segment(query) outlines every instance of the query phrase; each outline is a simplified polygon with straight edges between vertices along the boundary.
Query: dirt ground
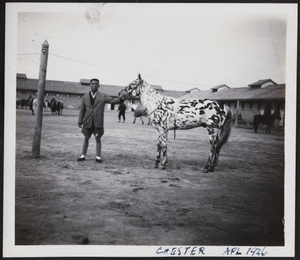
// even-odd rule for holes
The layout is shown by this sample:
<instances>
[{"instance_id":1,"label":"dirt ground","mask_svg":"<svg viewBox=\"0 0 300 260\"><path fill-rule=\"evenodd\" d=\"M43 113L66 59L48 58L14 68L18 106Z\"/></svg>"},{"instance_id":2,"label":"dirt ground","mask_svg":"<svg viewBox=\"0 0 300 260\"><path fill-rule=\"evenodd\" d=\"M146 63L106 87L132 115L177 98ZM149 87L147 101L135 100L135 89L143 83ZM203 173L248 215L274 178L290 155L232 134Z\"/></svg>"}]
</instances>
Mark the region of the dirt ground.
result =
<instances>
[{"instance_id":1,"label":"dirt ground","mask_svg":"<svg viewBox=\"0 0 300 260\"><path fill-rule=\"evenodd\" d=\"M83 136L77 126L78 110L64 110L63 116L53 116L48 112L44 112L41 147L41 157L37 159L32 158L31 153L35 119L29 110L17 109L16 148L16 170L15 241L16 245L76 245L84 243L95 245L227 245L278 246L284 245L283 221L284 211L284 135L282 130L273 130L269 136L262 129L256 134L250 129L233 127L228 143L221 150L219 164L214 173L204 173L203 168L208 157L209 149L208 135L206 129L202 128L176 132L176 139L173 138L173 132L169 132L168 163L165 170L153 169L156 152L156 130L150 126L142 125L139 119L132 125L133 113L128 111L126 123L117 123L117 111L105 111L105 133L102 139L102 164L95 163L95 139L91 138L87 158L85 162L76 162L81 150Z\"/></svg>"}]
</instances>

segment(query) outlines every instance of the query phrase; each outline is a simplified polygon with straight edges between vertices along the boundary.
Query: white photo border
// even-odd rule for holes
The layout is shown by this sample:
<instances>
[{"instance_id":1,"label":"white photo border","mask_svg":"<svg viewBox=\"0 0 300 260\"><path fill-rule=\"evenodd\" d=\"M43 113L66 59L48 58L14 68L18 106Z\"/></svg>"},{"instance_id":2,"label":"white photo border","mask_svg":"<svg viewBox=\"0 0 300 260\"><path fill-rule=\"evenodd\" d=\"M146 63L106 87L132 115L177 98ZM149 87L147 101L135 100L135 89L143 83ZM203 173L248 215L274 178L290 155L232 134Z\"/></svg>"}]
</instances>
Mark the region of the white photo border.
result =
<instances>
[{"instance_id":1,"label":"white photo border","mask_svg":"<svg viewBox=\"0 0 300 260\"><path fill-rule=\"evenodd\" d=\"M17 18L18 12L43 12L45 9L48 12L56 12L67 9L68 12L81 10L96 4L91 3L56 3L48 4L46 9L44 3L6 3L5 51L5 85L4 146L4 180L3 185L4 189L3 200L4 198L3 223L3 256L6 257L151 257L162 256L157 254L158 246L107 246L83 245L77 246L73 245L63 246L18 246L14 245L15 237L15 145L16 109L14 104L16 99L16 89L12 86L16 86L16 61L17 39ZM296 175L296 113L297 95L296 90L297 84L296 80L297 72L297 10L298 6L295 4L261 4L261 9L266 8L270 10L285 12L287 16L286 77L286 113L285 144L285 191L284 195L285 199L285 246L279 247L269 247L265 248L268 257L293 257L295 254L295 211L296 199L295 195ZM227 246L211 246L199 245L199 247L205 246L205 256L220 257L224 256ZM243 8L248 5L249 10L253 8L253 4L225 4L221 8ZM240 250L243 254L238 257L244 256L249 247L240 246ZM208 10L219 4L205 4ZM202 255L194 255L198 257Z\"/></svg>"}]
</instances>

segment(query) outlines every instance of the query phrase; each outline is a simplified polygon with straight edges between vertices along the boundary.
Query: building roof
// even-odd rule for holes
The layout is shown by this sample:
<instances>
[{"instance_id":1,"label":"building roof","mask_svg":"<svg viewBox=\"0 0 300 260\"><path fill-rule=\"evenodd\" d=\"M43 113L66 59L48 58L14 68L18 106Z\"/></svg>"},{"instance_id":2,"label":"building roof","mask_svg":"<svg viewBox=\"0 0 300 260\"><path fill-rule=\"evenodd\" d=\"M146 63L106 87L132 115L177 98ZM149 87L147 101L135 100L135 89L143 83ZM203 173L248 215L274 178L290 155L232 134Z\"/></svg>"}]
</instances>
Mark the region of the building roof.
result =
<instances>
[{"instance_id":1,"label":"building roof","mask_svg":"<svg viewBox=\"0 0 300 260\"><path fill-rule=\"evenodd\" d=\"M228 88L230 87L225 84L221 84L217 86L211 88L211 90L217 90L223 88Z\"/></svg>"},{"instance_id":2,"label":"building roof","mask_svg":"<svg viewBox=\"0 0 300 260\"><path fill-rule=\"evenodd\" d=\"M151 85L156 91L160 92L164 91L162 87L159 85Z\"/></svg>"},{"instance_id":3,"label":"building roof","mask_svg":"<svg viewBox=\"0 0 300 260\"><path fill-rule=\"evenodd\" d=\"M285 84L279 84L277 85L270 85L263 88L251 88L247 87L239 88L230 88L215 92L211 90L201 91L198 89L192 89L197 91L188 92L186 91L163 90L161 86L157 85L151 85L157 90L166 96L170 96L181 100L186 99L210 99L222 101L247 100L279 100L285 98ZM67 93L82 95L90 91L89 85L83 85L79 82L58 81L52 80L46 80L45 89L46 92ZM38 79L31 79L26 77L26 74L17 74L17 89L22 90L33 90L37 91L38 87ZM100 84L99 92L100 91L110 96L116 96L123 86ZM261 79L259 82L263 84Z\"/></svg>"},{"instance_id":4,"label":"building roof","mask_svg":"<svg viewBox=\"0 0 300 260\"><path fill-rule=\"evenodd\" d=\"M197 91L201 91L199 88L195 87L196 88L191 88L191 89L184 91L187 93L189 93Z\"/></svg>"},{"instance_id":5,"label":"building roof","mask_svg":"<svg viewBox=\"0 0 300 260\"><path fill-rule=\"evenodd\" d=\"M274 85L263 88L252 89L248 87L240 88L233 88L225 89L219 92L213 92L210 90L191 93L186 94L180 97L181 100L188 99L210 99L222 101L246 100L277 100L285 98L285 84L280 84L278 85Z\"/></svg>"},{"instance_id":6,"label":"building roof","mask_svg":"<svg viewBox=\"0 0 300 260\"><path fill-rule=\"evenodd\" d=\"M277 83L276 83L271 79L261 79L263 80L259 80L255 82L248 85L248 86L252 87L253 86L258 86L258 87L263 85L264 84L268 82L272 83L273 85L277 85Z\"/></svg>"},{"instance_id":7,"label":"building roof","mask_svg":"<svg viewBox=\"0 0 300 260\"><path fill-rule=\"evenodd\" d=\"M81 79L80 82L80 84L85 85L90 85L90 80L88 79Z\"/></svg>"},{"instance_id":8,"label":"building roof","mask_svg":"<svg viewBox=\"0 0 300 260\"><path fill-rule=\"evenodd\" d=\"M162 94L166 95L167 96L173 97L174 98L178 98L186 93L185 91L181 91L169 90L164 90Z\"/></svg>"},{"instance_id":9,"label":"building roof","mask_svg":"<svg viewBox=\"0 0 300 260\"><path fill-rule=\"evenodd\" d=\"M64 81L46 80L45 87L45 91L51 92L64 93L70 93L79 94L81 95L86 93L91 90L90 89L89 85L81 85L80 83ZM38 89L38 80L36 79L31 79L27 78L29 79L21 79L17 80L17 89L28 90L33 90L37 91ZM118 93L122 87L120 86L111 85L107 85L101 84L99 90L100 91L108 95L113 96L117 96Z\"/></svg>"},{"instance_id":10,"label":"building roof","mask_svg":"<svg viewBox=\"0 0 300 260\"><path fill-rule=\"evenodd\" d=\"M27 77L27 75L23 73L17 73L17 79L26 79Z\"/></svg>"},{"instance_id":11,"label":"building roof","mask_svg":"<svg viewBox=\"0 0 300 260\"><path fill-rule=\"evenodd\" d=\"M85 79L81 79L80 82L57 81L55 80L46 80L45 87L45 91L51 92L64 93L70 93L82 95L90 91L89 80ZM38 79L26 78L26 73L24 78L17 75L18 80L17 81L17 89L26 90L31 90L38 91ZM112 85L100 84L99 91L104 93L110 96L117 96L119 92L123 86ZM168 91L168 95L172 96L175 95L176 97L182 95L184 92ZM160 85L151 85L154 89L160 92L165 92Z\"/></svg>"}]
</instances>

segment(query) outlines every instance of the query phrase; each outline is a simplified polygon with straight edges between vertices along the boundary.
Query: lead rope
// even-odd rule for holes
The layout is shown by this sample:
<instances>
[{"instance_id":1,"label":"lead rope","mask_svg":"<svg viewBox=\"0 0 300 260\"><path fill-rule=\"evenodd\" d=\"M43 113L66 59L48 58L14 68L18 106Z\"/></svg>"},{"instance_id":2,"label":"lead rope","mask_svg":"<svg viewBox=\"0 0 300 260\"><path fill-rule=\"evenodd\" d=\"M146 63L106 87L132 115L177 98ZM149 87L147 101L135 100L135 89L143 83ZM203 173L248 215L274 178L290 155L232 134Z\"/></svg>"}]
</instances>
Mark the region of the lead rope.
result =
<instances>
[{"instance_id":1,"label":"lead rope","mask_svg":"<svg viewBox=\"0 0 300 260\"><path fill-rule=\"evenodd\" d=\"M174 139L176 139L176 122L177 108L177 106L178 108L177 103L175 103L174 112Z\"/></svg>"},{"instance_id":2,"label":"lead rope","mask_svg":"<svg viewBox=\"0 0 300 260\"><path fill-rule=\"evenodd\" d=\"M158 108L156 108L150 113L147 115L149 116L156 110L160 107L161 107L161 105L165 97L164 95L158 106L156 107Z\"/></svg>"},{"instance_id":3,"label":"lead rope","mask_svg":"<svg viewBox=\"0 0 300 260\"><path fill-rule=\"evenodd\" d=\"M174 120L174 139L176 139L176 117Z\"/></svg>"}]
</instances>

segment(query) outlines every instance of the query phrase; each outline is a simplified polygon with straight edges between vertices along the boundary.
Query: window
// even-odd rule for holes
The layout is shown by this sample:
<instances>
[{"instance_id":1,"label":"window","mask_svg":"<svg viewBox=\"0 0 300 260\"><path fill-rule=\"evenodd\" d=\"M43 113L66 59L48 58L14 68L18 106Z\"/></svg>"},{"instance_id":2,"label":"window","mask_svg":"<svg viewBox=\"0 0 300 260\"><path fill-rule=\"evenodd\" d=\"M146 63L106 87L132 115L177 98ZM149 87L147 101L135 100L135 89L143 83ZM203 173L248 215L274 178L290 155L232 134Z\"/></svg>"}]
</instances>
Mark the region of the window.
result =
<instances>
[{"instance_id":1,"label":"window","mask_svg":"<svg viewBox=\"0 0 300 260\"><path fill-rule=\"evenodd\" d=\"M66 97L70 98L71 96L71 94L66 94Z\"/></svg>"},{"instance_id":2,"label":"window","mask_svg":"<svg viewBox=\"0 0 300 260\"><path fill-rule=\"evenodd\" d=\"M61 95L58 93L56 93L56 97L59 97Z\"/></svg>"},{"instance_id":3,"label":"window","mask_svg":"<svg viewBox=\"0 0 300 260\"><path fill-rule=\"evenodd\" d=\"M231 102L228 102L228 106L230 109L231 105Z\"/></svg>"},{"instance_id":4,"label":"window","mask_svg":"<svg viewBox=\"0 0 300 260\"><path fill-rule=\"evenodd\" d=\"M241 108L244 109L245 107L245 102L241 102Z\"/></svg>"},{"instance_id":5,"label":"window","mask_svg":"<svg viewBox=\"0 0 300 260\"><path fill-rule=\"evenodd\" d=\"M252 109L252 105L253 105L251 101L249 103L249 108Z\"/></svg>"},{"instance_id":6,"label":"window","mask_svg":"<svg viewBox=\"0 0 300 260\"><path fill-rule=\"evenodd\" d=\"M261 102L258 102L257 106L257 110L260 110L261 108Z\"/></svg>"}]
</instances>

